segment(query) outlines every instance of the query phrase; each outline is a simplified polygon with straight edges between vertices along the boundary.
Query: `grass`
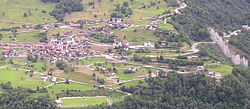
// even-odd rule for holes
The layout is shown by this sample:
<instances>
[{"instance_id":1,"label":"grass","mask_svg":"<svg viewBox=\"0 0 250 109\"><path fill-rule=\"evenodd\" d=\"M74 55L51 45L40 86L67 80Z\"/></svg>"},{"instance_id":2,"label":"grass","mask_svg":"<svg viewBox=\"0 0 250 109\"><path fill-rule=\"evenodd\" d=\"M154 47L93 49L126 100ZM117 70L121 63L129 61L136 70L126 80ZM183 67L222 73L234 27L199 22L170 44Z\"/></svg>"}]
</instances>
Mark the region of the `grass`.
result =
<instances>
[{"instance_id":1,"label":"grass","mask_svg":"<svg viewBox=\"0 0 250 109\"><path fill-rule=\"evenodd\" d=\"M208 71L212 71L221 73L224 77L225 76L231 74L232 72L233 67L228 65L222 65L224 64L216 66L215 65L211 66L208 66L206 67Z\"/></svg>"},{"instance_id":2,"label":"grass","mask_svg":"<svg viewBox=\"0 0 250 109\"><path fill-rule=\"evenodd\" d=\"M143 30L137 30L137 32L134 32L134 29L129 29L131 30L119 30L115 32L115 35L119 37L118 38L122 40L126 40L133 44L139 45L137 44L142 45L145 41L149 41L154 42L158 39L153 35L153 31ZM123 37L126 36L126 38Z\"/></svg>"},{"instance_id":3,"label":"grass","mask_svg":"<svg viewBox=\"0 0 250 109\"><path fill-rule=\"evenodd\" d=\"M46 23L53 22L56 20L48 14L50 12L55 8L55 4L53 3L44 3L40 1L42 0L1 0L0 5L0 19L3 20L7 20L23 22L34 23ZM28 13L28 17L24 17L24 13ZM47 13L42 13L43 10L47 11L45 12ZM29 10L30 12L32 14L29 14ZM4 12L4 16L3 14Z\"/></svg>"},{"instance_id":4,"label":"grass","mask_svg":"<svg viewBox=\"0 0 250 109\"><path fill-rule=\"evenodd\" d=\"M81 59L81 62L82 60L84 65L88 65L99 62L100 64L100 62L104 62L107 60L103 57L88 57L90 58Z\"/></svg>"},{"instance_id":5,"label":"grass","mask_svg":"<svg viewBox=\"0 0 250 109\"><path fill-rule=\"evenodd\" d=\"M144 68L142 69L138 69L140 70L135 73L130 73L128 74L124 73L124 70L118 70L118 72L117 76L118 76L120 80L127 80L136 79L137 77L137 76L145 74L147 74L150 69L153 73L154 72L157 70L148 68Z\"/></svg>"},{"instance_id":6,"label":"grass","mask_svg":"<svg viewBox=\"0 0 250 109\"><path fill-rule=\"evenodd\" d=\"M26 75L25 72L25 71L10 70L0 69L0 83L5 83L9 81L11 82L13 87L17 87L20 86L24 88L28 88L35 89L37 87L43 87L50 84L49 82L43 82L43 80L39 78L42 76L38 75L35 75L31 77L28 76L30 75Z\"/></svg>"},{"instance_id":7,"label":"grass","mask_svg":"<svg viewBox=\"0 0 250 109\"><path fill-rule=\"evenodd\" d=\"M84 8L84 10L80 12L74 12L70 14L66 14L65 19L66 21L79 20L83 20L81 19L88 20L101 20L101 19L105 20L109 20L110 18L111 13L115 12L115 5L118 4L122 5L124 1L129 3L129 6L132 6L133 13L131 17L132 20L137 20L141 18L148 17L154 17L154 16L162 14L165 10L171 10L173 9L168 7L166 2L164 2L164 0L158 0L154 6L150 6L151 5L151 1L147 0L132 0L134 1L126 0L114 0L113 2L110 0L101 0L101 2L97 2L96 0L94 6L89 6L88 3L94 0L84 0L82 4ZM140 8L143 6L141 5L149 6L151 7L150 8L144 9ZM156 8L159 7L159 9ZM159 3L157 2L159 1ZM96 14L96 18L95 16Z\"/></svg>"},{"instance_id":8,"label":"grass","mask_svg":"<svg viewBox=\"0 0 250 109\"><path fill-rule=\"evenodd\" d=\"M123 86L128 87L132 86L141 85L145 83L142 79L143 83L140 83L138 79L138 81L126 82L128 83L120 84L113 87L117 89L118 89Z\"/></svg>"},{"instance_id":9,"label":"grass","mask_svg":"<svg viewBox=\"0 0 250 109\"><path fill-rule=\"evenodd\" d=\"M38 32L28 32L26 33L17 33L16 36L17 41L20 42L41 42L39 40L41 39L33 36L35 36L36 35L40 33ZM7 34L3 35L3 37L1 41L11 41L14 37L14 35L12 34Z\"/></svg>"},{"instance_id":10,"label":"grass","mask_svg":"<svg viewBox=\"0 0 250 109\"><path fill-rule=\"evenodd\" d=\"M131 55L131 56L136 55L178 55L182 53L170 52L164 51L154 50L150 50L149 49L150 53L136 53L136 50L134 49L130 49Z\"/></svg>"},{"instance_id":11,"label":"grass","mask_svg":"<svg viewBox=\"0 0 250 109\"><path fill-rule=\"evenodd\" d=\"M108 97L93 97L89 98L85 98L71 99L62 99L62 106L74 106L89 105L95 105L104 103L108 103L107 98Z\"/></svg>"},{"instance_id":12,"label":"grass","mask_svg":"<svg viewBox=\"0 0 250 109\"><path fill-rule=\"evenodd\" d=\"M0 29L5 28L19 27L23 24L8 23L4 22L0 22ZM5 33L7 33L6 31Z\"/></svg>"},{"instance_id":13,"label":"grass","mask_svg":"<svg viewBox=\"0 0 250 109\"><path fill-rule=\"evenodd\" d=\"M173 30L174 29L173 25L166 23L168 24L159 24L158 27L159 29L164 30Z\"/></svg>"},{"instance_id":14,"label":"grass","mask_svg":"<svg viewBox=\"0 0 250 109\"><path fill-rule=\"evenodd\" d=\"M73 83L69 83L71 84L58 84L48 88L48 91L51 92L53 91L53 93L58 93L62 91L62 90L66 91L67 90L79 90L83 91L87 90L91 90L96 89L92 86L90 86Z\"/></svg>"}]
</instances>

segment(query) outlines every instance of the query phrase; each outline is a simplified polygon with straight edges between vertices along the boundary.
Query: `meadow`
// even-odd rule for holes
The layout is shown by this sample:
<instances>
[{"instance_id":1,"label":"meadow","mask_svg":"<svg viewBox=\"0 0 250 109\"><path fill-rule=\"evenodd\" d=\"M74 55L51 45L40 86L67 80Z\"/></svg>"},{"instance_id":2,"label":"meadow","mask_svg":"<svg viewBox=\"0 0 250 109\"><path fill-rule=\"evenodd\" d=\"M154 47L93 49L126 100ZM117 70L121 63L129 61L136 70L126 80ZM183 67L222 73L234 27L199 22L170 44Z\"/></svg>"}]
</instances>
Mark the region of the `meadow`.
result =
<instances>
[{"instance_id":1,"label":"meadow","mask_svg":"<svg viewBox=\"0 0 250 109\"><path fill-rule=\"evenodd\" d=\"M224 76L231 74L232 72L233 67L232 66L221 64L223 65L221 65L215 66L217 65L208 66L206 67L208 71L220 72L218 73L220 73Z\"/></svg>"},{"instance_id":2,"label":"meadow","mask_svg":"<svg viewBox=\"0 0 250 109\"><path fill-rule=\"evenodd\" d=\"M41 76L37 74L32 76L33 77L31 77L25 73L25 71L12 70L8 69L0 69L0 83L5 83L9 81L10 81L13 87L16 87L21 86L19 87L34 89L38 87L42 87L46 86L50 84L50 82L44 82L43 79L40 78Z\"/></svg>"},{"instance_id":3,"label":"meadow","mask_svg":"<svg viewBox=\"0 0 250 109\"><path fill-rule=\"evenodd\" d=\"M59 84L52 86L48 88L49 93L53 92L54 93L59 93L63 91L70 90L79 90L83 91L88 90L92 90L97 89L92 86L83 85L74 83L69 83L71 84Z\"/></svg>"},{"instance_id":4,"label":"meadow","mask_svg":"<svg viewBox=\"0 0 250 109\"><path fill-rule=\"evenodd\" d=\"M13 37L14 38L18 39L17 40L17 42L41 42L39 40L41 39L37 37L33 37L35 36L40 33L37 31L33 32L29 32L23 33L17 33L16 36L15 38L14 36L13 34L7 34L3 35L3 37L1 41L8 41L6 42L12 41Z\"/></svg>"},{"instance_id":5,"label":"meadow","mask_svg":"<svg viewBox=\"0 0 250 109\"><path fill-rule=\"evenodd\" d=\"M0 5L0 19L2 20L15 21L19 22L36 23L34 24L47 23L53 22L56 20L48 14L50 12L55 8L55 4L53 3L44 3L40 1L42 0L1 0ZM27 17L24 17L24 13L27 13ZM46 11L46 13L42 13L42 11Z\"/></svg>"},{"instance_id":6,"label":"meadow","mask_svg":"<svg viewBox=\"0 0 250 109\"><path fill-rule=\"evenodd\" d=\"M62 99L62 106L75 106L90 105L95 105L104 103L108 103L107 98L108 97L86 97L88 98L83 98L69 99Z\"/></svg>"},{"instance_id":7,"label":"meadow","mask_svg":"<svg viewBox=\"0 0 250 109\"><path fill-rule=\"evenodd\" d=\"M115 31L115 34L113 34L119 38L117 39L126 40L133 44L138 45L142 45L145 41L149 41L153 42L157 41L157 38L153 35L153 31L149 31L141 29L142 30L136 30L138 31L134 32L134 29L130 29L126 30L121 30Z\"/></svg>"}]
</instances>

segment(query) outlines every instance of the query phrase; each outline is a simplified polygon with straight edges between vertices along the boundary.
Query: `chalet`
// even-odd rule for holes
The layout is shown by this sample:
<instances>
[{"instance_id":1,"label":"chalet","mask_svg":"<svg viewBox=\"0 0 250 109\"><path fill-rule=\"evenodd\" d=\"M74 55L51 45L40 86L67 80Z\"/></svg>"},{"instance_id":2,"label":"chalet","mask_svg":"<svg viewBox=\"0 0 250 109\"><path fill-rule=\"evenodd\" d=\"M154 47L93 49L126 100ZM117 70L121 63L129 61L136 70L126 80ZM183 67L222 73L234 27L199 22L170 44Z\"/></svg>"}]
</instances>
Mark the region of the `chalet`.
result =
<instances>
[{"instance_id":1,"label":"chalet","mask_svg":"<svg viewBox=\"0 0 250 109\"><path fill-rule=\"evenodd\" d=\"M118 77L116 73L111 73L110 78L113 79L117 79Z\"/></svg>"},{"instance_id":2,"label":"chalet","mask_svg":"<svg viewBox=\"0 0 250 109\"><path fill-rule=\"evenodd\" d=\"M176 33L176 30L170 30L169 33Z\"/></svg>"},{"instance_id":3,"label":"chalet","mask_svg":"<svg viewBox=\"0 0 250 109\"><path fill-rule=\"evenodd\" d=\"M214 73L215 72L211 71L208 73L208 77L209 76L213 78L214 77Z\"/></svg>"},{"instance_id":4,"label":"chalet","mask_svg":"<svg viewBox=\"0 0 250 109\"><path fill-rule=\"evenodd\" d=\"M132 67L127 70L135 72L137 71L137 68L133 67Z\"/></svg>"},{"instance_id":5,"label":"chalet","mask_svg":"<svg viewBox=\"0 0 250 109\"><path fill-rule=\"evenodd\" d=\"M33 70L31 70L29 71L30 75L34 75L35 73L35 71Z\"/></svg>"},{"instance_id":6,"label":"chalet","mask_svg":"<svg viewBox=\"0 0 250 109\"><path fill-rule=\"evenodd\" d=\"M205 67L203 66L197 66L197 71L199 71L203 72L205 69Z\"/></svg>"},{"instance_id":7,"label":"chalet","mask_svg":"<svg viewBox=\"0 0 250 109\"><path fill-rule=\"evenodd\" d=\"M122 56L120 60L123 62L126 62L127 60L127 58L123 56Z\"/></svg>"},{"instance_id":8,"label":"chalet","mask_svg":"<svg viewBox=\"0 0 250 109\"><path fill-rule=\"evenodd\" d=\"M115 52L114 51L110 51L109 54L110 56L114 56L115 54Z\"/></svg>"},{"instance_id":9,"label":"chalet","mask_svg":"<svg viewBox=\"0 0 250 109\"><path fill-rule=\"evenodd\" d=\"M145 42L144 43L145 48L146 47L150 47L154 48L155 47L154 43L147 41Z\"/></svg>"},{"instance_id":10,"label":"chalet","mask_svg":"<svg viewBox=\"0 0 250 109\"><path fill-rule=\"evenodd\" d=\"M189 61L198 60L198 56L189 56L188 59Z\"/></svg>"},{"instance_id":11,"label":"chalet","mask_svg":"<svg viewBox=\"0 0 250 109\"><path fill-rule=\"evenodd\" d=\"M56 104L60 107L62 106L62 104L61 100L55 100Z\"/></svg>"},{"instance_id":12,"label":"chalet","mask_svg":"<svg viewBox=\"0 0 250 109\"><path fill-rule=\"evenodd\" d=\"M166 46L166 41L161 41L161 45L164 46Z\"/></svg>"},{"instance_id":13,"label":"chalet","mask_svg":"<svg viewBox=\"0 0 250 109\"><path fill-rule=\"evenodd\" d=\"M54 82L58 81L57 80L57 77L53 77L51 81Z\"/></svg>"},{"instance_id":14,"label":"chalet","mask_svg":"<svg viewBox=\"0 0 250 109\"><path fill-rule=\"evenodd\" d=\"M124 50L127 51L129 50L129 46L124 46Z\"/></svg>"},{"instance_id":15,"label":"chalet","mask_svg":"<svg viewBox=\"0 0 250 109\"><path fill-rule=\"evenodd\" d=\"M214 75L216 79L218 79L222 78L222 74L218 72L216 73L214 74L216 75Z\"/></svg>"},{"instance_id":16,"label":"chalet","mask_svg":"<svg viewBox=\"0 0 250 109\"><path fill-rule=\"evenodd\" d=\"M81 24L76 24L71 22L70 25L70 27L75 28L80 28L81 26Z\"/></svg>"}]
</instances>

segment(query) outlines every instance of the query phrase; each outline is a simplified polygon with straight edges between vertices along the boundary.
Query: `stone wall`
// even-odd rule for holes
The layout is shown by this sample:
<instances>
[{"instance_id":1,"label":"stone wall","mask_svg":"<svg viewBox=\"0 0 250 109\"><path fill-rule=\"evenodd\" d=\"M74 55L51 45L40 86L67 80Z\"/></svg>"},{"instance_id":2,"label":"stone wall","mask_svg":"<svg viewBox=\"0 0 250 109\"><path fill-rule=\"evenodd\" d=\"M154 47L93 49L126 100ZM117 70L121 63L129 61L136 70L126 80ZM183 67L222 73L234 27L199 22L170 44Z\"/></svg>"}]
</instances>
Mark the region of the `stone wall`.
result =
<instances>
[{"instance_id":1,"label":"stone wall","mask_svg":"<svg viewBox=\"0 0 250 109\"><path fill-rule=\"evenodd\" d=\"M210 36L213 41L214 42L219 45L219 46L223 52L225 56L226 55L227 57L231 57L232 62L237 65L242 65L246 67L248 67L248 62L247 58L243 57L242 57L238 54L236 54L236 55L231 52L230 51L228 44L228 41L224 41L222 37L220 37L218 33L213 29L209 28L210 34Z\"/></svg>"}]
</instances>

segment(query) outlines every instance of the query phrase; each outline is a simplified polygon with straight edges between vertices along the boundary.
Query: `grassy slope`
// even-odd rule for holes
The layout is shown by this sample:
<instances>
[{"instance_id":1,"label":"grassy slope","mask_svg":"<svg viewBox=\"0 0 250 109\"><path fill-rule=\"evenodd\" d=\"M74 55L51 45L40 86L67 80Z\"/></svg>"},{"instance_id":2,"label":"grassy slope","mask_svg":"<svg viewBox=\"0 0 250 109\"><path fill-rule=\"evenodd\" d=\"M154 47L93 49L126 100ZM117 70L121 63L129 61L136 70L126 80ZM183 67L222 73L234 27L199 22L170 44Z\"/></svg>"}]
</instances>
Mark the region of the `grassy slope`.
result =
<instances>
[{"instance_id":1,"label":"grassy slope","mask_svg":"<svg viewBox=\"0 0 250 109\"><path fill-rule=\"evenodd\" d=\"M62 105L65 106L73 106L73 105L77 106L82 105L94 105L103 103L107 103L107 97L98 97L96 98L87 98L73 99L63 99L62 101Z\"/></svg>"},{"instance_id":2,"label":"grassy slope","mask_svg":"<svg viewBox=\"0 0 250 109\"><path fill-rule=\"evenodd\" d=\"M35 75L32 77L31 78L27 75L26 75L24 71L8 70L6 70L0 69L0 78L1 76L0 81L1 83L5 83L9 81L12 83L12 86L16 87L20 86L25 88L29 88L33 89L39 86L40 87L42 87L51 84L48 82L43 82L43 80L39 78L42 76L36 75Z\"/></svg>"},{"instance_id":3,"label":"grassy slope","mask_svg":"<svg viewBox=\"0 0 250 109\"><path fill-rule=\"evenodd\" d=\"M67 90L82 90L80 91L87 90L91 90L96 89L92 86L90 86L82 85L74 83L69 83L71 84L61 84L55 85L51 87L48 88L48 91L51 92L53 91L55 93L61 92L62 90L66 91Z\"/></svg>"},{"instance_id":4,"label":"grassy slope","mask_svg":"<svg viewBox=\"0 0 250 109\"><path fill-rule=\"evenodd\" d=\"M7 20L24 22L33 23L40 23L53 22L56 20L52 17L50 17L48 13L51 12L54 9L55 5L56 4L50 3L42 3L41 0L1 0L0 5L0 19L3 20ZM24 12L28 13L28 17L24 17ZM47 13L45 14L44 14L40 11L45 10ZM29 9L31 12L31 17L29 14ZM2 14L4 11L5 15L3 16Z\"/></svg>"}]
</instances>

